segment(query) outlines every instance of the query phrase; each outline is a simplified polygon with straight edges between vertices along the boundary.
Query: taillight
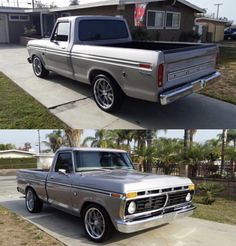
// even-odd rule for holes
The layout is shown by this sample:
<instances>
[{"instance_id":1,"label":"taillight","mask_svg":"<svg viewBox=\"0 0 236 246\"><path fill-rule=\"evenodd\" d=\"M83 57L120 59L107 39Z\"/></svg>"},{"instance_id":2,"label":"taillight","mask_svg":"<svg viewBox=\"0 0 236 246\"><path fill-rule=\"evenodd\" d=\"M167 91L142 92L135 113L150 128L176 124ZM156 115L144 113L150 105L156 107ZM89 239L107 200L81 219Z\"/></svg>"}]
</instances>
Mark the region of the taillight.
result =
<instances>
[{"instance_id":1,"label":"taillight","mask_svg":"<svg viewBox=\"0 0 236 246\"><path fill-rule=\"evenodd\" d=\"M164 72L164 66L165 65L161 64L158 66L157 73L157 83L158 87L162 87L163 86Z\"/></svg>"}]
</instances>

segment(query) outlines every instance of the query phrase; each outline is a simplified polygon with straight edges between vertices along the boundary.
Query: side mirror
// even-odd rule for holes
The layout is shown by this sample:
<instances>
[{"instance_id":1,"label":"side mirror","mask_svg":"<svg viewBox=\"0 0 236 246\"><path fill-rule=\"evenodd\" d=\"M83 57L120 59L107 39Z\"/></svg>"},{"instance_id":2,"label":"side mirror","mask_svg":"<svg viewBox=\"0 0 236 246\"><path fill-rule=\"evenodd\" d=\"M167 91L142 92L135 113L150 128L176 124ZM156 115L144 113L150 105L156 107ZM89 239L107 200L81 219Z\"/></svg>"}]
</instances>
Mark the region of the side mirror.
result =
<instances>
[{"instance_id":1,"label":"side mirror","mask_svg":"<svg viewBox=\"0 0 236 246\"><path fill-rule=\"evenodd\" d=\"M66 169L60 169L59 168L58 173L63 175L68 176L67 171L66 173Z\"/></svg>"}]
</instances>

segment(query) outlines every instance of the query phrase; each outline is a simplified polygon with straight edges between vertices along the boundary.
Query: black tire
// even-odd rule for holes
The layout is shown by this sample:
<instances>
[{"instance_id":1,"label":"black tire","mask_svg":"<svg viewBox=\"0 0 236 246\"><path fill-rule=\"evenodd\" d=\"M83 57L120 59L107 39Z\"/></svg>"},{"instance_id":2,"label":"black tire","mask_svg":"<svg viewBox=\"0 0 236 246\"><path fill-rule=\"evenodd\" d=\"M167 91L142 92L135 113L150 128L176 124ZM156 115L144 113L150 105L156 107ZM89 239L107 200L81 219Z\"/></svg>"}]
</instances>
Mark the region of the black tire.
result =
<instances>
[{"instance_id":1,"label":"black tire","mask_svg":"<svg viewBox=\"0 0 236 246\"><path fill-rule=\"evenodd\" d=\"M100 206L95 204L91 204L84 209L82 216L84 229L87 236L91 241L98 242L102 242L108 240L112 235L114 228L109 216L105 210L105 209ZM100 229L103 231L101 233L96 229L95 228L93 232L92 225L91 228L88 224L88 218L90 214L90 225L92 224L91 217L91 213L93 213L93 212L97 213L98 217L97 216L98 219L94 219L93 224L94 222L93 226L97 228L102 224L104 223L104 229ZM97 236L94 234L92 233L97 233ZM96 226L95 223L99 223ZM100 233L100 234L99 236L98 233Z\"/></svg>"},{"instance_id":2,"label":"black tire","mask_svg":"<svg viewBox=\"0 0 236 246\"><path fill-rule=\"evenodd\" d=\"M37 196L35 192L32 188L28 188L26 191L25 202L27 210L31 213L37 213L41 211L43 207L43 203Z\"/></svg>"},{"instance_id":3,"label":"black tire","mask_svg":"<svg viewBox=\"0 0 236 246\"><path fill-rule=\"evenodd\" d=\"M99 108L106 112L112 113L118 111L121 107L124 100L125 95L116 82L112 77L103 74L99 74L93 79L92 84L92 90L94 99Z\"/></svg>"},{"instance_id":4,"label":"black tire","mask_svg":"<svg viewBox=\"0 0 236 246\"><path fill-rule=\"evenodd\" d=\"M36 76L40 78L45 78L49 75L49 71L46 69L45 68L41 60L38 56L33 56L32 61L32 65L33 71Z\"/></svg>"}]
</instances>

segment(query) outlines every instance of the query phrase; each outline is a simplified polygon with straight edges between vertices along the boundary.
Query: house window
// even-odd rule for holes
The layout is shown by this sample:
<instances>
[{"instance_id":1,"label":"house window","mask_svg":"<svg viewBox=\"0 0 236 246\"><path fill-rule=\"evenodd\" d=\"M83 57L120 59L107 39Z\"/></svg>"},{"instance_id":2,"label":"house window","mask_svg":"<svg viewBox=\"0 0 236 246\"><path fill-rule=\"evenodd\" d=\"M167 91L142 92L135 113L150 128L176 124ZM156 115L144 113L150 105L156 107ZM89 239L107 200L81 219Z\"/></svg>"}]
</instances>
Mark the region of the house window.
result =
<instances>
[{"instance_id":1,"label":"house window","mask_svg":"<svg viewBox=\"0 0 236 246\"><path fill-rule=\"evenodd\" d=\"M161 11L150 11L150 9L147 13L147 28L150 29L163 29L164 27L164 22L165 12Z\"/></svg>"},{"instance_id":2,"label":"house window","mask_svg":"<svg viewBox=\"0 0 236 246\"><path fill-rule=\"evenodd\" d=\"M20 15L16 14L13 14L9 15L9 21L29 21L29 16L27 15Z\"/></svg>"},{"instance_id":3,"label":"house window","mask_svg":"<svg viewBox=\"0 0 236 246\"><path fill-rule=\"evenodd\" d=\"M166 12L166 29L180 29L180 24L181 14L176 12Z\"/></svg>"}]
</instances>

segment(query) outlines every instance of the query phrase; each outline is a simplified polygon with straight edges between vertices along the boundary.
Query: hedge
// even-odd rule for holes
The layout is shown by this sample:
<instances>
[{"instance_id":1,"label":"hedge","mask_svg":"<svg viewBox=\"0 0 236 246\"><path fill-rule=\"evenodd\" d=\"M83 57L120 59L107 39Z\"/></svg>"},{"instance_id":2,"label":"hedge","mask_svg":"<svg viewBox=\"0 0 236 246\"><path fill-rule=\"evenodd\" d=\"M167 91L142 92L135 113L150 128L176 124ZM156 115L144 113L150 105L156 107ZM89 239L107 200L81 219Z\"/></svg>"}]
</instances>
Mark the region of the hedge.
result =
<instances>
[{"instance_id":1,"label":"hedge","mask_svg":"<svg viewBox=\"0 0 236 246\"><path fill-rule=\"evenodd\" d=\"M0 169L14 169L31 168L36 168L37 166L37 159L34 157L30 158L0 158Z\"/></svg>"}]
</instances>

